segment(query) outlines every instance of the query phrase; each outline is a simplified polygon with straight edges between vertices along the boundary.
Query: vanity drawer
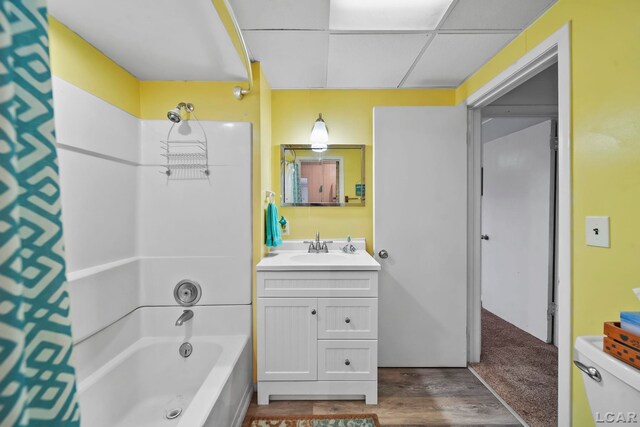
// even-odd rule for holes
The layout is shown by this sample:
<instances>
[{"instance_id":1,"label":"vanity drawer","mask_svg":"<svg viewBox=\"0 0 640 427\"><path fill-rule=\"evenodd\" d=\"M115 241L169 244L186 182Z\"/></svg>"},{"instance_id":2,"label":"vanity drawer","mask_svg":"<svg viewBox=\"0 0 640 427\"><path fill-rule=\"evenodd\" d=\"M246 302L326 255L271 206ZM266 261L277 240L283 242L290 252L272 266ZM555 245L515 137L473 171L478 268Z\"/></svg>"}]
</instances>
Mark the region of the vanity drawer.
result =
<instances>
[{"instance_id":1,"label":"vanity drawer","mask_svg":"<svg viewBox=\"0 0 640 427\"><path fill-rule=\"evenodd\" d=\"M377 318L378 298L318 298L318 339L377 339Z\"/></svg>"},{"instance_id":2,"label":"vanity drawer","mask_svg":"<svg viewBox=\"0 0 640 427\"><path fill-rule=\"evenodd\" d=\"M318 380L377 380L377 341L371 340L341 340L337 341L323 340L318 340Z\"/></svg>"},{"instance_id":3,"label":"vanity drawer","mask_svg":"<svg viewBox=\"0 0 640 427\"><path fill-rule=\"evenodd\" d=\"M378 276L377 271L306 271L302 272L294 271L269 271L263 272L257 271L257 291L258 297L376 297L378 293Z\"/></svg>"}]
</instances>

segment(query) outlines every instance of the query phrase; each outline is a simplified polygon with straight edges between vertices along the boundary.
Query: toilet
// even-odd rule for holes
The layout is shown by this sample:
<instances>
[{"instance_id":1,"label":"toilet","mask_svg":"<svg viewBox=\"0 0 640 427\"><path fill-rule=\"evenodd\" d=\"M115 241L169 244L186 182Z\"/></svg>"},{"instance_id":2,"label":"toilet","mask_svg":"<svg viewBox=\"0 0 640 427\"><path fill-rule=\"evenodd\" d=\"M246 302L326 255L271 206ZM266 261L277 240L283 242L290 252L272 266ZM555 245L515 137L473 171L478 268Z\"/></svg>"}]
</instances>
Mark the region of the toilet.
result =
<instances>
[{"instance_id":1,"label":"toilet","mask_svg":"<svg viewBox=\"0 0 640 427\"><path fill-rule=\"evenodd\" d=\"M574 363L582 372L582 376L591 410L596 425L610 425L614 424L631 425L640 425L640 371L609 355L603 351L603 337L578 337L575 342L574 355Z\"/></svg>"}]
</instances>

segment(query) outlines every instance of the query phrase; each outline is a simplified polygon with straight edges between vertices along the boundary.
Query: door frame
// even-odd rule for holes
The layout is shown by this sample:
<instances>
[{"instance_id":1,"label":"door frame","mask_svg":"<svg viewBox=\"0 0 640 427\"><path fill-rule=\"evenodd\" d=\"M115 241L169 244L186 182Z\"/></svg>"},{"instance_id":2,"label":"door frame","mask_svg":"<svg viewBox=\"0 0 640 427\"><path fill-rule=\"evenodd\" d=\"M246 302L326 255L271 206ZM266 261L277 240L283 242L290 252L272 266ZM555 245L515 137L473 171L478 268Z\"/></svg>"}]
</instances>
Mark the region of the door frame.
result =
<instances>
[{"instance_id":1,"label":"door frame","mask_svg":"<svg viewBox=\"0 0 640 427\"><path fill-rule=\"evenodd\" d=\"M479 362L481 346L481 303L480 299L481 281L481 199L480 195L482 151L480 109L556 62L558 63L558 206L557 233L558 245L557 264L558 368L558 426L571 425L571 375L572 345L571 329L572 309L571 297L572 293L571 242L572 237L571 222L571 167L571 90L570 23L567 23L479 89L467 97L468 115L468 287L468 359L470 363Z\"/></svg>"}]
</instances>

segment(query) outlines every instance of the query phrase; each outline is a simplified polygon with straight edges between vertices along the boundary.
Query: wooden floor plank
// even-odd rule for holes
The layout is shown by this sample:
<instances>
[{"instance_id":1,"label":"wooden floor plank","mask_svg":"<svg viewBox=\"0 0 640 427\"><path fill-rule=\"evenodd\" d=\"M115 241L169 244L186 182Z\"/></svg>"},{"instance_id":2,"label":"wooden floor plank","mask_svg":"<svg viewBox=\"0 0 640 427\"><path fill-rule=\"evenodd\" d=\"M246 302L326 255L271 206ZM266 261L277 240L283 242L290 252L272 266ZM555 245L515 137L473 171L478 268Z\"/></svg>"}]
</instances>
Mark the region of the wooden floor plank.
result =
<instances>
[{"instance_id":1,"label":"wooden floor plank","mask_svg":"<svg viewBox=\"0 0 640 427\"><path fill-rule=\"evenodd\" d=\"M252 416L350 414L377 413L381 426L473 426L515 426L520 425L516 419L468 369L460 368L379 368L379 405L365 405L363 401L274 401L264 406L257 406L255 397L250 405L244 425L248 425L248 418Z\"/></svg>"}]
</instances>

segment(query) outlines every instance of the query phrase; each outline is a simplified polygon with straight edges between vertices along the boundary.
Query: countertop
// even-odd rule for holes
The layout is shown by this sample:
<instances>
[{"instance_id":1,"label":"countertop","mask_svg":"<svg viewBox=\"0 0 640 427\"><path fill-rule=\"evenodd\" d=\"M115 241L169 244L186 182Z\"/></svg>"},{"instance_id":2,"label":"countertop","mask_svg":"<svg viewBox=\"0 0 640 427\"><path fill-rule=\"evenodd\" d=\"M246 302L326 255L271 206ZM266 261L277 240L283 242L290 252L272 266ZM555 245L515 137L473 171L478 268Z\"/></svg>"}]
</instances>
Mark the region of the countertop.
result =
<instances>
[{"instance_id":1,"label":"countertop","mask_svg":"<svg viewBox=\"0 0 640 427\"><path fill-rule=\"evenodd\" d=\"M354 254L346 254L340 251L330 251L327 253L309 253L305 250L286 250L271 252L260 261L257 265L257 271L329 271L333 270L346 271L376 271L380 270L381 266L373 257L363 250L359 250Z\"/></svg>"}]
</instances>

